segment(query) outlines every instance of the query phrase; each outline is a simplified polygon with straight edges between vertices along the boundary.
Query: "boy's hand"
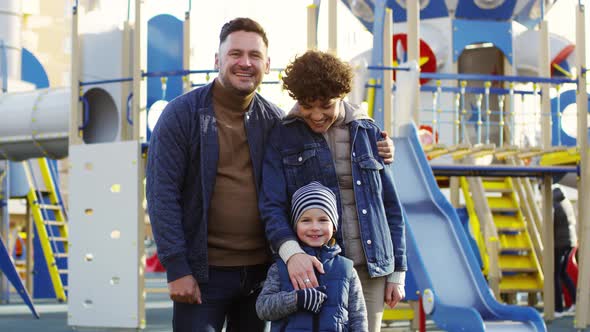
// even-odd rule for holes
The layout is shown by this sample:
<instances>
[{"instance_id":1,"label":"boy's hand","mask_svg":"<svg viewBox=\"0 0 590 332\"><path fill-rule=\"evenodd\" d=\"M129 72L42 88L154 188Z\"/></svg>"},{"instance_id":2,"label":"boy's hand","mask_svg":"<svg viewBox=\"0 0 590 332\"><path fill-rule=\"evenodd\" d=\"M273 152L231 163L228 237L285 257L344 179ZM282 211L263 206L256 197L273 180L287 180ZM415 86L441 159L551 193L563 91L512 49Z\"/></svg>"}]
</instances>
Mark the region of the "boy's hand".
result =
<instances>
[{"instance_id":1,"label":"boy's hand","mask_svg":"<svg viewBox=\"0 0 590 332\"><path fill-rule=\"evenodd\" d=\"M393 309L405 296L405 290L404 286L400 284L387 282L386 285L385 294L384 298L385 302L389 307Z\"/></svg>"},{"instance_id":2,"label":"boy's hand","mask_svg":"<svg viewBox=\"0 0 590 332\"><path fill-rule=\"evenodd\" d=\"M290 279L295 290L317 287L320 286L315 275L314 268L323 274L324 272L322 263L315 257L304 253L299 253L290 257L287 262L287 266Z\"/></svg>"},{"instance_id":3,"label":"boy's hand","mask_svg":"<svg viewBox=\"0 0 590 332\"><path fill-rule=\"evenodd\" d=\"M198 283L192 275L188 275L168 283L169 293L170 299L175 302L192 304L196 303L198 304L202 304L201 295L200 289Z\"/></svg>"},{"instance_id":4,"label":"boy's hand","mask_svg":"<svg viewBox=\"0 0 590 332\"><path fill-rule=\"evenodd\" d=\"M384 140L379 141L377 142L378 152L379 156L383 158L385 164L391 164L394 160L395 146L394 148L393 141L388 136L387 132L383 131L382 134Z\"/></svg>"},{"instance_id":5,"label":"boy's hand","mask_svg":"<svg viewBox=\"0 0 590 332\"><path fill-rule=\"evenodd\" d=\"M297 307L311 312L315 314L319 313L321 309L322 305L327 298L325 286L321 286L314 288L308 288L296 291L297 303Z\"/></svg>"}]
</instances>

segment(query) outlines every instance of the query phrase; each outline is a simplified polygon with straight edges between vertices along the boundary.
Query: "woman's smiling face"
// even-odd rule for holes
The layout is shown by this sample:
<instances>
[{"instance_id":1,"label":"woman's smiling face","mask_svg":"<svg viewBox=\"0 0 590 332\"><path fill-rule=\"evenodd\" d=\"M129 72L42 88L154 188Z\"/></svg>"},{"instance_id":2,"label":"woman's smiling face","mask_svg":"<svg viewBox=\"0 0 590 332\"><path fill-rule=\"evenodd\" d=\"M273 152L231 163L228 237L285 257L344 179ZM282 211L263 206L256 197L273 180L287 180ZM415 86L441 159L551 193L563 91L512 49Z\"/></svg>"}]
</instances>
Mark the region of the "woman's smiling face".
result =
<instances>
[{"instance_id":1,"label":"woman's smiling face","mask_svg":"<svg viewBox=\"0 0 590 332\"><path fill-rule=\"evenodd\" d=\"M308 102L299 101L299 109L302 119L304 120L311 130L317 133L325 133L337 119L340 106L341 98L331 98L333 99L326 100L318 99Z\"/></svg>"}]
</instances>

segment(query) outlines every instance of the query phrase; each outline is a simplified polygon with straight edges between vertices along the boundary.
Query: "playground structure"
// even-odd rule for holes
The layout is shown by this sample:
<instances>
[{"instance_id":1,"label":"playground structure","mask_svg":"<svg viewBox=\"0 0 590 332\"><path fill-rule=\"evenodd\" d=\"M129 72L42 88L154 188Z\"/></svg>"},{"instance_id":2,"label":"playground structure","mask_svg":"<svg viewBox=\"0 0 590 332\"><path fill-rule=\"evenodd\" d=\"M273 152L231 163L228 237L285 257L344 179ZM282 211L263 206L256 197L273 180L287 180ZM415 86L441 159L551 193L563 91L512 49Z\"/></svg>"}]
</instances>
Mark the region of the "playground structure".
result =
<instances>
[{"instance_id":1,"label":"playground structure","mask_svg":"<svg viewBox=\"0 0 590 332\"><path fill-rule=\"evenodd\" d=\"M465 236L458 231L455 213L434 185L429 168L437 174L451 176L451 202L458 207L460 187L470 198L472 229L481 229L478 243L490 289L497 295L543 291L546 321L553 319L552 278L553 261L552 240L550 188L553 174L580 173L579 220L588 215L588 197L587 141L585 116L578 116L579 140L566 136L560 120L567 103L572 104L571 92L559 93L566 84L585 87L584 24L579 24L575 63L570 45L557 37L548 37L546 21L540 20L541 31L525 38L538 38L545 66L536 66L529 53L518 65L511 62L507 51L518 44L510 33L498 42L493 29L510 29L511 24L495 24L492 29L482 22L456 19L462 5L474 7L474 1L445 2L447 16L429 16L439 2L430 1L423 9L408 1L408 9L393 1L343 1L374 34L375 43L366 73L357 75L366 78L356 91L361 97L367 82L374 119L396 136L396 172L403 174L419 172L416 178L397 177L398 186L417 188L415 192L400 196L408 213L410 274L407 288L410 299L417 299L414 292L420 292L426 313L443 329L544 331L542 320L533 310L502 305L492 298L467 246ZM35 217L35 227L57 235L35 236L50 250L34 250L44 255L34 261L45 261L55 298L69 301L68 324L83 327L141 327L145 325L143 266L144 211L143 206L143 152L141 109L147 108L147 139L157 117L156 105L194 87L189 75L209 75L214 70L190 70L188 51L190 24L190 7L183 22L160 15L147 24L147 72L140 61L145 28L141 24L141 1L135 1L135 22L126 21L122 30L78 35L77 3L72 10L72 86L68 89L51 89L20 93L7 93L0 97L0 113L15 121L0 125L0 157L18 161L37 157L70 158L69 230L64 227L66 216L54 189L38 180L51 169L40 159L39 166L22 169L28 174L25 194ZM502 45L505 58L499 68L472 68L460 73L458 62L465 46L488 42ZM557 136L552 145L578 144L572 159L579 167L523 167L520 160L541 155L545 165L563 164L560 156L553 162L547 151L564 154L566 148L551 148L552 127ZM487 187L503 194L495 201L519 201L514 220L505 220L504 232L495 220L491 209L506 208L489 202L481 191ZM588 326L588 286L580 283L576 328ZM543 180L543 214L539 214L528 180L511 176L541 176ZM489 28L488 40L463 38L463 43L455 46L454 23L464 30ZM580 272L582 280L589 272L586 226L580 221ZM320 1L309 7L308 48L317 47L317 20ZM433 142L419 149L418 136L409 124L412 119L416 125L427 124L432 127ZM330 0L329 50L336 53L335 0ZM476 166L464 161L492 155L510 164ZM168 58L154 50L164 42L177 48L183 53ZM426 31L425 44L430 46L431 58L421 59L419 31ZM587 111L586 91L577 91L576 100L579 115ZM153 41L150 29L171 27L165 40ZM453 295L448 286L453 279L467 286L463 296ZM578 77L549 78L553 63L558 73L570 75L568 69L577 68ZM473 177L464 176L501 176L503 185ZM67 280L60 275L59 259L67 258ZM451 154L462 164L434 163ZM552 113L549 84L554 84L557 95ZM417 69L433 60L436 55L437 65L419 73ZM389 34L393 22L397 31L406 32L405 38ZM539 123L540 129L526 130L525 122ZM584 21L583 6L577 8L579 23ZM142 97L141 82L146 82L148 96ZM533 143L525 149L518 147L526 138ZM474 56L494 57L471 48ZM513 251L516 257L502 259L501 254ZM507 1L514 9L526 1ZM433 161L428 165L422 155L422 148ZM541 132L542 141L531 140L535 132ZM406 15L395 19L389 8ZM517 82L536 82L531 86L518 87ZM532 106L536 110L530 114L518 111ZM105 43L112 47L106 55L101 49ZM2 221L7 221L7 209L2 207ZM428 243L443 243L441 248L428 247ZM560 47L550 53L551 40ZM6 182L0 181L4 193L9 192ZM395 84L389 71L397 71ZM402 182L423 179L419 184ZM518 47L514 47L513 56L518 58ZM447 276L441 272L461 271ZM526 77L527 72L541 77ZM452 7L455 17L448 16ZM422 110L420 105L433 105ZM5 167L0 174L9 174ZM489 70L485 74L474 70Z\"/></svg>"},{"instance_id":2,"label":"playground structure","mask_svg":"<svg viewBox=\"0 0 590 332\"><path fill-rule=\"evenodd\" d=\"M373 66L368 67L372 82L368 86L375 101L368 100L375 112L374 117L397 135L397 128L412 121L422 125L421 118L433 128L430 140L435 143L423 146L431 158L451 154L465 162L466 156L482 159L486 155L505 160L509 157L521 156L529 158L549 152L565 152L566 148L551 148L551 117L558 130L555 141L559 144L563 134L559 91L562 84L577 83L578 129L579 167L521 167L518 160L508 159L509 165L488 165L478 165L468 162L460 165L431 162L432 169L437 174L458 177L451 180L451 201L455 206L459 205L457 180L459 176L476 176L468 186L463 178L464 188L471 187L467 196L480 201L477 213L482 225L472 232L480 230L484 236L485 247L495 271L489 271L488 280L496 293L526 290L528 285L522 282L524 272L537 274L530 283L542 284L544 271L543 295L546 320L551 320L553 313L553 259L551 250L543 251L538 240L534 246L524 223L515 221L523 219L520 209L504 205L513 201L514 190L498 184L482 183L480 176L499 176L503 177L538 176L543 178L542 233L542 245L546 248L553 248L551 197L552 174L580 172L582 184L578 185L580 231L584 230L586 189L583 184L587 175L584 163L587 151L587 94L580 86L586 86L581 74L576 80L549 78L549 65L562 62L571 56L571 47L567 47L569 54L564 52L550 61L546 23L541 16L540 51L538 77L515 76L516 73L486 72L458 73L458 67L451 73L417 73L418 64L425 63L418 50L418 33L424 25L431 24L430 20L419 21L417 17L430 9L431 16L437 10L435 3L426 3L420 11L417 4L407 4L407 24L401 28L396 25L395 31L408 31L407 45L392 45L390 34L379 31L390 31L386 8L389 3L381 2L374 5L375 19L372 25L377 44L372 51ZM453 37L449 40L452 45L455 67L465 46L472 44L485 44L490 42L505 52L504 59L519 55L505 50L512 50L512 38L508 37L508 45L497 41L498 22L482 22L470 17L471 21L461 22L456 19L446 23L448 27L453 26ZM526 125L532 127L539 123L541 129L530 129L541 137L524 150L516 146L519 129L516 125L517 113L514 84L492 85L499 82L533 82L533 89L517 92L540 100L530 104L536 113ZM577 8L577 53L577 73L584 73L584 49L583 6ZM389 54L398 54L406 46L408 64L395 67L381 65L396 62L387 60ZM489 208L499 209L504 220L504 229L499 236L491 215ZM519 4L497 2L498 6L487 8L478 5L481 13L490 9L501 11L511 6L515 11ZM496 204L485 203L484 184L500 194L495 198ZM549 84L555 84L557 93L555 111L551 112ZM454 8L455 19L460 13L467 14L466 8L478 9L461 1ZM390 70L397 71L395 89L391 89L391 83L385 77ZM420 108L428 98L433 102L425 117ZM382 109L391 109L392 93L396 105L393 119ZM517 275L518 282L503 286L512 275ZM534 257L542 250L542 269ZM482 87L471 87L471 81L482 81ZM443 139L446 134L446 144L437 144L436 136ZM458 83L443 86L440 82L450 80ZM511 258L496 255L513 251ZM531 216L526 225L532 226L536 220ZM462 36L465 26L474 28ZM576 312L577 318L588 308L580 309ZM511 235L521 236L521 240L509 239ZM432 20L440 20L440 15L427 17ZM495 93L499 95L496 102L490 101ZM474 18L490 17L478 13ZM415 226L415 221L409 220L410 228ZM507 214L517 219L507 221ZM513 13L504 18L519 17ZM526 258L530 263L518 262ZM509 243L514 247L501 247ZM518 191L526 191L520 185ZM526 199L518 200L525 205ZM492 110L491 104L499 106ZM511 214L507 209L515 209ZM447 130L438 129L446 126ZM469 102L470 97L475 103Z\"/></svg>"}]
</instances>

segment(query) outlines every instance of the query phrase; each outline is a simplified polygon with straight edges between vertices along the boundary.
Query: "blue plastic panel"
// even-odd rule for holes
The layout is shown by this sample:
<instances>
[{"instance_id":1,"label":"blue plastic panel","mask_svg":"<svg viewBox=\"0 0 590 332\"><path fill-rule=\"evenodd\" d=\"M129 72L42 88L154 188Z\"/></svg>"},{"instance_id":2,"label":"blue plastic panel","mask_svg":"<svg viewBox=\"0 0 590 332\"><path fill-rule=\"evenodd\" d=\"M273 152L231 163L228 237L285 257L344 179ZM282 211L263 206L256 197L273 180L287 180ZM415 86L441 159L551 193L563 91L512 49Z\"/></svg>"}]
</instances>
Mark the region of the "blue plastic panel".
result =
<instances>
[{"instance_id":1,"label":"blue plastic panel","mask_svg":"<svg viewBox=\"0 0 590 332\"><path fill-rule=\"evenodd\" d=\"M512 50L512 31L510 22L478 21L457 19L453 21L453 61L456 62L466 46L478 43L493 43L505 56L511 64L513 63Z\"/></svg>"},{"instance_id":2,"label":"blue plastic panel","mask_svg":"<svg viewBox=\"0 0 590 332\"><path fill-rule=\"evenodd\" d=\"M420 20L435 18L446 17L448 16L448 10L446 5L444 1L436 0L430 0L426 6L420 12ZM388 7L392 8L393 12L393 21L398 23L401 22L406 22L407 20L406 8L402 7L397 0L388 0ZM411 1L417 1L415 0L406 0L406 2Z\"/></svg>"},{"instance_id":3,"label":"blue plastic panel","mask_svg":"<svg viewBox=\"0 0 590 332\"><path fill-rule=\"evenodd\" d=\"M391 65L383 63L383 29L385 16L386 0L375 0L375 21L373 27L373 38L374 40L371 57L371 65L378 66ZM375 90L375 98L373 114L373 118L379 127L383 129L384 121L383 105L384 107L383 98L384 95L382 87ZM379 85L384 80L384 70L370 70L370 77L374 79Z\"/></svg>"},{"instance_id":4,"label":"blue plastic panel","mask_svg":"<svg viewBox=\"0 0 590 332\"><path fill-rule=\"evenodd\" d=\"M43 66L35 56L29 51L23 47L21 61L22 59L21 76L21 80L31 83L35 85L37 89L40 89L49 87L49 80L46 72Z\"/></svg>"},{"instance_id":5,"label":"blue plastic panel","mask_svg":"<svg viewBox=\"0 0 590 332\"><path fill-rule=\"evenodd\" d=\"M552 126L552 145L559 145L558 139L558 135L562 136L561 137L561 142L560 142L562 146L576 146L577 141L576 138L569 135L558 125L557 110L557 97L551 99ZM560 94L560 107L559 112L563 114L566 107L572 104L576 104L576 90L568 90ZM587 133L590 140L590 128ZM590 106L589 111L590 113Z\"/></svg>"},{"instance_id":6,"label":"blue plastic panel","mask_svg":"<svg viewBox=\"0 0 590 332\"><path fill-rule=\"evenodd\" d=\"M476 4L474 0L459 0L456 8L455 17L460 18L474 19L491 20L510 20L513 15L513 12L516 4L516 0L505 0L502 4L495 8L489 9L485 9L481 8Z\"/></svg>"},{"instance_id":7,"label":"blue plastic panel","mask_svg":"<svg viewBox=\"0 0 590 332\"><path fill-rule=\"evenodd\" d=\"M183 22L171 15L163 14L151 18L148 22L148 31L147 40L148 44L147 53L147 72L168 71L186 69L190 68L183 68ZM148 112L152 104L158 100L165 100L169 101L182 94L183 90L181 75L167 78L167 86L165 94L163 93L161 79L158 77L147 77L147 106ZM151 131L147 127L147 141L151 136Z\"/></svg>"}]
</instances>

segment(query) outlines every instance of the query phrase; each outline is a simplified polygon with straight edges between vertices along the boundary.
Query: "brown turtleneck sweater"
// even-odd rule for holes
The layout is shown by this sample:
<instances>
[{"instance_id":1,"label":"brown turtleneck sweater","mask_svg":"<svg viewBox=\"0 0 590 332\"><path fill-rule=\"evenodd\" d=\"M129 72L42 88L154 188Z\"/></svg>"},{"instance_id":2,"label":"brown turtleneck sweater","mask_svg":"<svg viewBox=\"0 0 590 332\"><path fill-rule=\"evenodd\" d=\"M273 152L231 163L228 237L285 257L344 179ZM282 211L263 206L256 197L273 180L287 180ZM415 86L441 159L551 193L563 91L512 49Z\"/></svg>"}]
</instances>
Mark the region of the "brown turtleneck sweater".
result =
<instances>
[{"instance_id":1,"label":"brown turtleneck sweater","mask_svg":"<svg viewBox=\"0 0 590 332\"><path fill-rule=\"evenodd\" d=\"M209 264L213 266L240 266L262 264L271 261L268 253L263 225L259 215L255 180L244 122L245 117L255 93L242 97L236 95L225 88L216 80L213 87L213 104L218 130L219 156L214 190L210 204L208 228L208 254Z\"/></svg>"}]
</instances>

